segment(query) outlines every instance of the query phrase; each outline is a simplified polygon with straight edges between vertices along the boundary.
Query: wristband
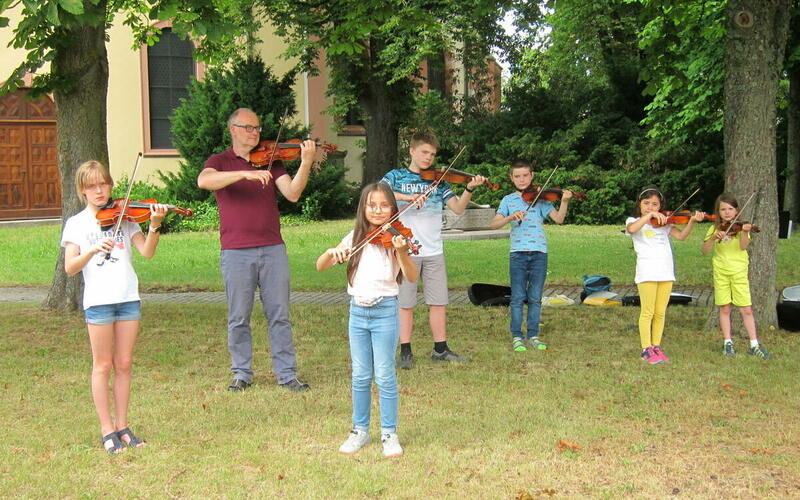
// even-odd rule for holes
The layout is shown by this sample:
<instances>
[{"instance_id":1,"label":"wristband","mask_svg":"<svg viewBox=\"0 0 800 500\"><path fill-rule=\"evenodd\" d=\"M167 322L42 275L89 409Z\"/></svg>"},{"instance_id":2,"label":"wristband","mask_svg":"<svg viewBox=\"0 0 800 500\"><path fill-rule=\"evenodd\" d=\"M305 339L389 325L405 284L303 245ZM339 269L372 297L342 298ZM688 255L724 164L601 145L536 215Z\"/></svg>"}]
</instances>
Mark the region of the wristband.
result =
<instances>
[{"instance_id":1,"label":"wristband","mask_svg":"<svg viewBox=\"0 0 800 500\"><path fill-rule=\"evenodd\" d=\"M149 231L149 232L154 233L159 233L161 228L161 226L156 227L150 226Z\"/></svg>"},{"instance_id":2,"label":"wristband","mask_svg":"<svg viewBox=\"0 0 800 500\"><path fill-rule=\"evenodd\" d=\"M474 191L474 189L471 189L467 187L465 189L466 192L473 193Z\"/></svg>"}]
</instances>

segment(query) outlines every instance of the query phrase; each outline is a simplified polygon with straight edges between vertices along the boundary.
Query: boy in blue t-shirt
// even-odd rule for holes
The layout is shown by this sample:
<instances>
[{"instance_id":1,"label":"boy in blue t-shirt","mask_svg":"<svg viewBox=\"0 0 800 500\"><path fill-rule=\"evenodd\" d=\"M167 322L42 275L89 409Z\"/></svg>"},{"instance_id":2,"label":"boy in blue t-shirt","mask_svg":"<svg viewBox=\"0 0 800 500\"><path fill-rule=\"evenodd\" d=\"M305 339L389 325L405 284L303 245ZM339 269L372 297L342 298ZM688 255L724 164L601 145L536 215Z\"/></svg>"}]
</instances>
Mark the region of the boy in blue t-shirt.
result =
<instances>
[{"instance_id":1,"label":"boy in blue t-shirt","mask_svg":"<svg viewBox=\"0 0 800 500\"><path fill-rule=\"evenodd\" d=\"M425 303L429 306L429 321L433 336L434 346L431 356L433 362L454 362L469 361L468 357L460 356L448 348L446 335L446 316L445 307L448 303L447 278L441 233L443 207L447 207L457 214L463 214L470 200L475 187L484 184L486 178L476 175L467 185L462 195L458 197L451 190L448 183L442 180L428 196L422 196L433 181L421 179L420 171L430 168L433 164L439 145L435 136L425 133L417 133L411 138L409 152L411 159L408 168L391 170L379 181L389 185L394 193L400 209L411 203L416 206L405 211L400 218L401 222L411 230L414 236L421 244L420 254L411 257L418 269L423 282ZM400 310L400 369L410 369L413 365L413 355L411 349L411 338L413 323L413 308L416 304L417 284L404 281L400 286L399 302Z\"/></svg>"},{"instance_id":2,"label":"boy in blue t-shirt","mask_svg":"<svg viewBox=\"0 0 800 500\"><path fill-rule=\"evenodd\" d=\"M527 339L529 347L540 350L547 350L547 345L539 339L539 325L541 313L541 301L547 270L547 244L543 228L545 218L549 216L557 224L563 223L567 213L569 201L573 195L572 191L564 190L558 212L548 201L538 201L529 208L529 203L523 199L522 192L531 185L533 177L531 164L523 160L516 160L510 168L510 177L517 191L504 197L490 226L495 230L511 222L509 271L512 291L510 304L511 314L510 326L513 350L519 352L527 351L522 332L522 317L523 303L527 297L528 304L527 323Z\"/></svg>"}]
</instances>

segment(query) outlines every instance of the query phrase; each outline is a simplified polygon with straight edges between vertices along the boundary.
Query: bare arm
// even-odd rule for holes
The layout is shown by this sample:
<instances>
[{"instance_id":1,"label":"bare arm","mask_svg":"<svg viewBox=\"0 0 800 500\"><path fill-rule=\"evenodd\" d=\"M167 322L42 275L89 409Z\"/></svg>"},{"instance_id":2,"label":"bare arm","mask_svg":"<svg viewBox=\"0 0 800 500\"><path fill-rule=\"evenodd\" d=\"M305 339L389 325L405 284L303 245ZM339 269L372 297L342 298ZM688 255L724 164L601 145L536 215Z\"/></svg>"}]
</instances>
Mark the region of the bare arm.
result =
<instances>
[{"instance_id":1,"label":"bare arm","mask_svg":"<svg viewBox=\"0 0 800 500\"><path fill-rule=\"evenodd\" d=\"M752 224L744 224L742 230L740 238L740 249L744 251L748 248L751 241L750 235L750 231L752 228Z\"/></svg>"},{"instance_id":2,"label":"bare arm","mask_svg":"<svg viewBox=\"0 0 800 500\"><path fill-rule=\"evenodd\" d=\"M688 223L683 229L679 229L673 226L670 230L670 234L672 237L681 241L685 240L689 235L692 232L695 222L704 220L705 214L704 212L700 212L698 211L690 218Z\"/></svg>"},{"instance_id":3,"label":"bare arm","mask_svg":"<svg viewBox=\"0 0 800 500\"><path fill-rule=\"evenodd\" d=\"M336 264L345 263L349 258L349 253L350 249L346 247L341 243L336 247L330 248L318 257L316 264L316 269L319 271L324 271L332 268Z\"/></svg>"},{"instance_id":4,"label":"bare arm","mask_svg":"<svg viewBox=\"0 0 800 500\"><path fill-rule=\"evenodd\" d=\"M446 204L453 212L459 215L463 214L472 197L472 194L471 190L485 183L486 179L482 176L475 176L470 180L461 196L455 196L449 199Z\"/></svg>"},{"instance_id":5,"label":"bare arm","mask_svg":"<svg viewBox=\"0 0 800 500\"><path fill-rule=\"evenodd\" d=\"M104 238L98 242L95 246L85 253L81 254L79 246L75 243L67 242L65 246L65 271L69 276L73 276L82 270L95 254L99 252L109 253L113 248L113 242L112 238Z\"/></svg>"},{"instance_id":6,"label":"bare arm","mask_svg":"<svg viewBox=\"0 0 800 500\"><path fill-rule=\"evenodd\" d=\"M226 171L220 171L206 166L200 173L197 180L198 188L214 191L221 189L241 180L249 180L259 182L264 186L268 185L273 175L267 170L248 170Z\"/></svg>"},{"instance_id":7,"label":"bare arm","mask_svg":"<svg viewBox=\"0 0 800 500\"><path fill-rule=\"evenodd\" d=\"M408 247L404 236L398 235L392 238L392 242L395 248L395 251L401 271L405 280L412 283L417 281L418 277L418 269L408 253Z\"/></svg>"},{"instance_id":8,"label":"bare arm","mask_svg":"<svg viewBox=\"0 0 800 500\"><path fill-rule=\"evenodd\" d=\"M649 223L653 218L657 219L660 223L664 223L666 220L666 216L665 216L659 212L651 212L644 214L637 220L627 224L626 229L629 234L634 234L639 232L645 224Z\"/></svg>"},{"instance_id":9,"label":"bare arm","mask_svg":"<svg viewBox=\"0 0 800 500\"><path fill-rule=\"evenodd\" d=\"M290 175L284 175L275 180L277 188L287 200L296 203L300 198L307 184L316 151L316 143L311 140L307 140L300 144L301 152L301 164L293 179Z\"/></svg>"},{"instance_id":10,"label":"bare arm","mask_svg":"<svg viewBox=\"0 0 800 500\"><path fill-rule=\"evenodd\" d=\"M168 211L165 205L159 204L153 204L151 206L152 213L150 221L150 229L146 237L141 233L137 232L132 236L131 240L134 245L142 256L148 259L152 258L155 254L156 248L160 239L160 232L154 230L160 228Z\"/></svg>"},{"instance_id":11,"label":"bare arm","mask_svg":"<svg viewBox=\"0 0 800 500\"><path fill-rule=\"evenodd\" d=\"M558 224L562 224L567 214L569 202L573 195L572 191L568 190L564 190L562 196L561 202L558 211L553 210L548 214L551 220L552 220Z\"/></svg>"},{"instance_id":12,"label":"bare arm","mask_svg":"<svg viewBox=\"0 0 800 500\"><path fill-rule=\"evenodd\" d=\"M513 221L522 221L526 215L525 211L520 210L513 213L508 216L504 216L498 212L490 222L490 227L493 229L498 229Z\"/></svg>"}]
</instances>

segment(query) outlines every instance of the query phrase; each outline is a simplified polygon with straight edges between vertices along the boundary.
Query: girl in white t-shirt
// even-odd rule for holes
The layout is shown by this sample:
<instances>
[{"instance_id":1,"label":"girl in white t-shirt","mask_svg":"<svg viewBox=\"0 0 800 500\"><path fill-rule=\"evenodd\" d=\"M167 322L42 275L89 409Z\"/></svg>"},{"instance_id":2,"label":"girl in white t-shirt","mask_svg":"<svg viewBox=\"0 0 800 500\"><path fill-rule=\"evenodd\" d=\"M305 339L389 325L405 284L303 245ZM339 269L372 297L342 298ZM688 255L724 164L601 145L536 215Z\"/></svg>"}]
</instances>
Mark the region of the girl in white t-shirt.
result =
<instances>
[{"instance_id":1,"label":"girl in white t-shirt","mask_svg":"<svg viewBox=\"0 0 800 500\"><path fill-rule=\"evenodd\" d=\"M381 416L381 436L384 456L395 457L403 454L396 431L398 415L398 392L395 361L395 353L399 336L398 293L401 280L415 282L418 276L418 269L408 254L408 243L403 236L394 236L391 241L392 248L370 243L351 256L351 249L363 240L365 236L382 225L399 210L393 193L387 184L373 183L363 188L358 206L354 230L347 234L336 247L327 250L317 259L316 266L319 271L330 269L334 264L347 262L348 293L351 297L349 324L349 340L352 363L352 376L353 426L349 436L339 449L341 453L350 454L355 453L370 441L369 432L371 397L371 386L373 377L378 387Z\"/></svg>"},{"instance_id":2,"label":"girl in white t-shirt","mask_svg":"<svg viewBox=\"0 0 800 500\"><path fill-rule=\"evenodd\" d=\"M60 245L65 248L65 271L70 276L82 272L84 283L83 303L92 353L91 391L96 411L100 421L102 446L110 453L118 453L126 447L141 447L145 443L133 434L127 425L127 412L130 392L132 355L139 328L140 306L137 278L131 263L131 244L146 258L153 257L159 240L159 228L167 212L167 207L160 204L152 205L149 231L146 238L136 223L126 221L121 224L116 240L112 239L113 228L101 227L95 215L109 202L113 183L109 170L98 161L87 161L78 168L75 175L76 190L86 204L86 208L66 221ZM114 419L110 412L109 381L111 369L115 372L112 391L114 403Z\"/></svg>"},{"instance_id":3,"label":"girl in white t-shirt","mask_svg":"<svg viewBox=\"0 0 800 500\"><path fill-rule=\"evenodd\" d=\"M673 257L670 238L685 240L691 232L695 221L702 221L705 217L704 212L696 212L683 229L667 223L667 216L659 211L665 206L665 198L656 187L647 187L639 194L634 212L635 216L626 219L626 234L632 237L637 258L635 278L640 298L641 310L639 320L639 330L642 350L641 359L653 364L670 361L661 348L661 341L664 328L666 311L675 277Z\"/></svg>"}]
</instances>

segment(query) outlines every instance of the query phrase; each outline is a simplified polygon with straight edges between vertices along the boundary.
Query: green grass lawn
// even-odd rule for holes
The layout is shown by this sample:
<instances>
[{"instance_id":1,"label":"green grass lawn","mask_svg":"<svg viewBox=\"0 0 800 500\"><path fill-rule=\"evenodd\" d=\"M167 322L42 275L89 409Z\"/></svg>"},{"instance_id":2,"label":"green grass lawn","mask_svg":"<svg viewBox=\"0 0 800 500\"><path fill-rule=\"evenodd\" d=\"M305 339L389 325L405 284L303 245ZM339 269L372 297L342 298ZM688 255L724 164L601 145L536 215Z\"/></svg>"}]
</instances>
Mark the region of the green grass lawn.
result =
<instances>
[{"instance_id":1,"label":"green grass lawn","mask_svg":"<svg viewBox=\"0 0 800 500\"><path fill-rule=\"evenodd\" d=\"M618 284L633 284L635 258L631 240L620 232L623 226L563 226L551 225L546 229L549 245L549 262L547 283L580 285L583 274L605 274ZM147 260L137 256L134 263L142 291L199 290L223 290L219 267L219 237L217 232L164 234L154 259ZM0 269L0 286L32 285L49 286L58 253L60 226L40 226L19 228L0 228L0 251L5 263ZM317 257L326 249L337 244L353 225L351 220L321 222L282 229L287 246L292 273L292 290L342 291L344 287L344 265L322 274L316 271L314 265ZM508 283L508 239L471 241L445 241L450 288L464 288L475 282ZM707 226L701 223L687 241L674 243L676 267L679 285L711 285L711 258L700 253L701 240ZM800 283L800 266L796 266L800 253L800 237L787 240L780 240L778 250L778 286L785 286Z\"/></svg>"},{"instance_id":2,"label":"green grass lawn","mask_svg":"<svg viewBox=\"0 0 800 500\"><path fill-rule=\"evenodd\" d=\"M90 355L85 326L79 314L54 314L30 305L0 304L0 422L0 492L5 496L32 498L488 498L575 497L718 498L797 497L800 493L800 394L797 390L797 357L800 335L777 331L762 339L775 356L769 363L741 354L733 359L722 358L719 333L702 330L709 309L677 306L669 309L664 345L672 360L668 365L649 366L638 360L637 308L545 308L543 335L552 348L544 352L513 353L509 348L507 308L449 307L450 346L473 357L473 362L457 366L432 365L427 359L431 338L423 310L418 309L414 345L419 364L412 370L400 372L400 433L406 455L400 459L384 460L377 437L378 409L373 406L373 443L353 457L336 453L350 426L349 362L345 306L292 306L292 314L301 377L312 385L312 392L298 395L279 390L271 373L263 318L254 314L256 341L254 386L240 395L227 392L229 360L225 340L225 305L144 304L141 335L137 347L130 418L132 427L150 445L110 457L100 448L98 423L89 394ZM559 451L561 439L580 447Z\"/></svg>"}]
</instances>

